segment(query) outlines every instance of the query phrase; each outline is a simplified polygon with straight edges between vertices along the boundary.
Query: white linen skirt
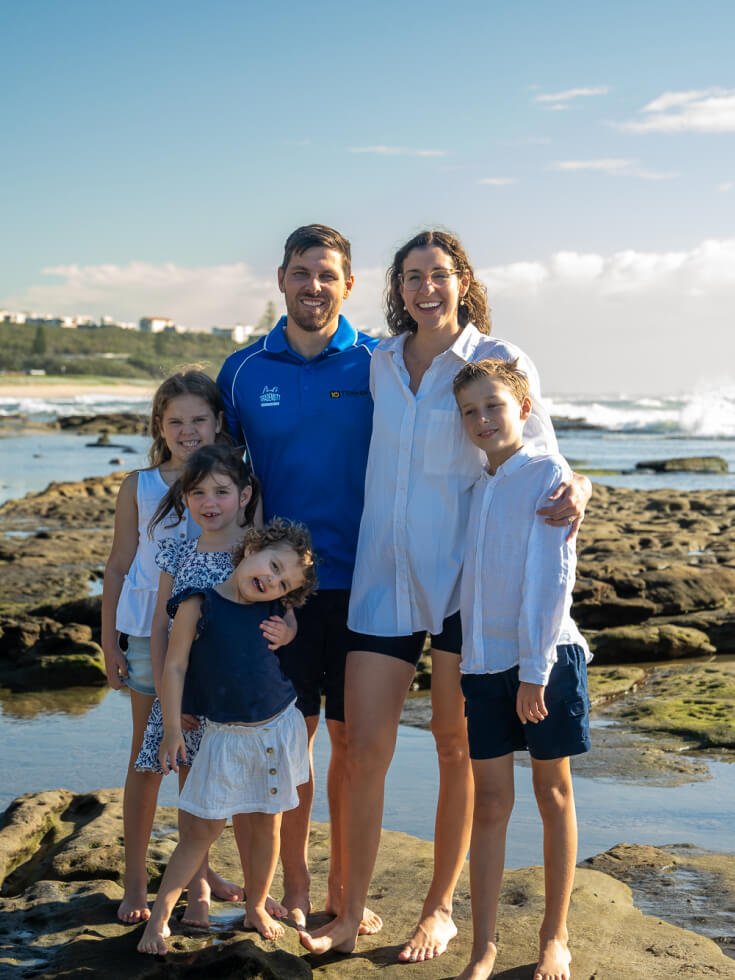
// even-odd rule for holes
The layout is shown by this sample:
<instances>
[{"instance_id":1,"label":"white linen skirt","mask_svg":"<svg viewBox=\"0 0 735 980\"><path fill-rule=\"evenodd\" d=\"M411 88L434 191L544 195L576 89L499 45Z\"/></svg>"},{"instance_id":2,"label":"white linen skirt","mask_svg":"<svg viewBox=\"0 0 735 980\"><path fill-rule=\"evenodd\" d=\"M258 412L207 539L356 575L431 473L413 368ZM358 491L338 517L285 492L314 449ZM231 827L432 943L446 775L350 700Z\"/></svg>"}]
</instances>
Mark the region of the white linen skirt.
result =
<instances>
[{"instance_id":1,"label":"white linen skirt","mask_svg":"<svg viewBox=\"0 0 735 980\"><path fill-rule=\"evenodd\" d=\"M201 818L211 820L226 819L234 814L255 812L276 814L298 806L297 786L307 782L309 778L308 742L306 725L302 715L293 702L276 717L261 725L222 724L208 720L202 741L179 799L179 808Z\"/></svg>"}]
</instances>

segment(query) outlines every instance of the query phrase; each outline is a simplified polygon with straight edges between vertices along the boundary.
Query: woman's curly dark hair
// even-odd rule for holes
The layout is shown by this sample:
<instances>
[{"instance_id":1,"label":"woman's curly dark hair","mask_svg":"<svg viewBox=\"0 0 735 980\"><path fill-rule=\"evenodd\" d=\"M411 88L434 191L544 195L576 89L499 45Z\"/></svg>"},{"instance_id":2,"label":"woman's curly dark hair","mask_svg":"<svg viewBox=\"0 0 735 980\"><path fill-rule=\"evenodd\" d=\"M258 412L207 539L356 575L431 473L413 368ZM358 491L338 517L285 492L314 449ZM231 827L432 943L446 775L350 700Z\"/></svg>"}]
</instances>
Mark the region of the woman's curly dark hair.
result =
<instances>
[{"instance_id":1,"label":"woman's curly dark hair","mask_svg":"<svg viewBox=\"0 0 735 980\"><path fill-rule=\"evenodd\" d=\"M472 266L462 245L457 237L448 232L439 230L425 230L415 236L397 251L386 275L385 303L387 324L391 334L398 335L407 331L415 332L417 328L416 322L407 311L401 293L401 278L404 260L413 249L437 246L449 255L459 273L469 273L470 283L468 290L461 300L458 311L458 321L461 328L471 322L481 333L490 334L491 324L486 287L476 278Z\"/></svg>"},{"instance_id":2,"label":"woman's curly dark hair","mask_svg":"<svg viewBox=\"0 0 735 980\"><path fill-rule=\"evenodd\" d=\"M236 568L247 554L256 553L269 547L293 549L299 559L304 578L303 583L280 599L286 608L303 606L310 595L315 591L317 582L316 570L317 560L312 547L311 537L307 528L302 524L275 517L263 528L247 528L240 544L233 554L233 562Z\"/></svg>"}]
</instances>

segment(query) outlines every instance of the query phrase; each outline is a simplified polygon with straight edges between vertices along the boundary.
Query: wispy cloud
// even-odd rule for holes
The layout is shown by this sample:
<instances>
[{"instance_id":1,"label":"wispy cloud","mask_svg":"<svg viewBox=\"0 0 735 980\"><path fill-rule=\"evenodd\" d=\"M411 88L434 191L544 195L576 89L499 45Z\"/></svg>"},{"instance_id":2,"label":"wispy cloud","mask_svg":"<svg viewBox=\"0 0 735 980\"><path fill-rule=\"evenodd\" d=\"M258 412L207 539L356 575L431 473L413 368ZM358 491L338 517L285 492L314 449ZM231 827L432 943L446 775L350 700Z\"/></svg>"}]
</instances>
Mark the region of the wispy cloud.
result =
<instances>
[{"instance_id":1,"label":"wispy cloud","mask_svg":"<svg viewBox=\"0 0 735 980\"><path fill-rule=\"evenodd\" d=\"M518 179L514 177L486 177L478 180L477 183L481 185L494 186L498 187L511 185L517 183Z\"/></svg>"},{"instance_id":2,"label":"wispy cloud","mask_svg":"<svg viewBox=\"0 0 735 980\"><path fill-rule=\"evenodd\" d=\"M735 89L712 87L707 89L666 92L642 107L639 111L641 117L618 124L618 128L630 132L648 133L653 132L669 133L688 132L714 133L735 132Z\"/></svg>"},{"instance_id":3,"label":"wispy cloud","mask_svg":"<svg viewBox=\"0 0 735 980\"><path fill-rule=\"evenodd\" d=\"M437 157L442 157L447 156L447 151L435 149L424 149L385 145L380 144L361 147L349 147L349 153L370 154L385 156Z\"/></svg>"},{"instance_id":4,"label":"wispy cloud","mask_svg":"<svg viewBox=\"0 0 735 980\"><path fill-rule=\"evenodd\" d=\"M595 86L593 87L577 87L553 93L542 93L534 96L534 102L541 104L545 108L552 111L563 111L569 108L570 104L577 99L599 96L608 94L610 90L608 86Z\"/></svg>"},{"instance_id":5,"label":"wispy cloud","mask_svg":"<svg viewBox=\"0 0 735 980\"><path fill-rule=\"evenodd\" d=\"M735 182L731 181L727 181L719 184L717 188L719 192L727 193L735 189Z\"/></svg>"},{"instance_id":6,"label":"wispy cloud","mask_svg":"<svg viewBox=\"0 0 735 980\"><path fill-rule=\"evenodd\" d=\"M603 158L601 159L556 161L550 165L550 169L559 171L572 172L593 172L600 173L610 176L627 177L651 180L664 180L676 178L680 175L675 172L661 172L646 170L635 160L620 158Z\"/></svg>"}]
</instances>

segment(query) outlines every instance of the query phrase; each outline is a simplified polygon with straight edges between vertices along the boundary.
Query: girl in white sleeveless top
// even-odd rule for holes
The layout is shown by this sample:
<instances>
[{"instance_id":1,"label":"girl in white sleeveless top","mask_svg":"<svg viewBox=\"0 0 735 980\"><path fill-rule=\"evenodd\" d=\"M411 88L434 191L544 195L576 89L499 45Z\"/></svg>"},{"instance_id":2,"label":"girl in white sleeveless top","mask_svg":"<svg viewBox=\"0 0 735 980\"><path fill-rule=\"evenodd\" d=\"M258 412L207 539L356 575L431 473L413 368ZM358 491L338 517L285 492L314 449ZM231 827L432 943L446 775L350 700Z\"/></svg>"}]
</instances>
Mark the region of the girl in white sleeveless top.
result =
<instances>
[{"instance_id":1,"label":"girl in white sleeveless top","mask_svg":"<svg viewBox=\"0 0 735 980\"><path fill-rule=\"evenodd\" d=\"M151 467L130 473L122 483L117 500L113 541L105 571L102 604L102 639L108 683L115 691L127 685L130 695L133 727L131 753L126 777L123 804L125 851L124 897L118 909L118 918L125 923L138 923L148 919L146 853L153 822L160 775L136 772L134 766L155 694L150 653L150 636L159 578L155 557L162 540L172 536L183 540L196 537L201 529L188 517L171 528L161 521L151 536L147 527L160 503L194 451L217 440L223 425L222 403L215 382L201 371L192 370L174 374L161 384L153 397L150 430L153 441L149 454ZM124 634L128 639L125 653L120 642Z\"/></svg>"}]
</instances>

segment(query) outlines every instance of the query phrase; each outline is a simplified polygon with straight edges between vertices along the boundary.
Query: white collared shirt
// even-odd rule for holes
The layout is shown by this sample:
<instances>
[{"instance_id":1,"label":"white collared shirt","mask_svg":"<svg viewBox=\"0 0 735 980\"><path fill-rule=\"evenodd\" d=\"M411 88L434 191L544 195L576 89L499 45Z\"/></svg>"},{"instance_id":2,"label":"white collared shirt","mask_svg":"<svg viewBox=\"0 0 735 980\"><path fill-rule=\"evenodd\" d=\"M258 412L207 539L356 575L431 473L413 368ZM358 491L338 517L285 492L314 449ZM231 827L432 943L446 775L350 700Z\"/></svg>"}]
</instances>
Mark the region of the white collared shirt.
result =
<instances>
[{"instance_id":1,"label":"white collared shirt","mask_svg":"<svg viewBox=\"0 0 735 980\"><path fill-rule=\"evenodd\" d=\"M590 660L589 648L570 615L576 564L575 541L568 541L568 528L548 526L535 512L547 503L549 494L563 481L568 482L572 475L566 460L558 455L531 456L522 448L490 475L485 469L473 488L467 532L466 556L461 585L461 608L463 635L461 672L476 674L502 672L519 664L519 680L534 684L546 684L556 657L557 643L579 643Z\"/></svg>"},{"instance_id":2,"label":"white collared shirt","mask_svg":"<svg viewBox=\"0 0 735 980\"><path fill-rule=\"evenodd\" d=\"M384 636L403 636L422 630L440 634L444 618L459 610L459 584L471 488L481 472L485 455L466 438L452 388L453 379L465 363L486 358L519 359L519 365L529 378L533 404L532 413L524 427L524 441L535 452L556 452L557 445L550 418L540 399L540 385L535 367L517 347L479 332L471 323L464 328L451 347L436 357L424 375L416 395L411 391L403 354L407 333L382 341L374 351L371 366L371 388L375 404L365 486L365 496L350 603L349 627L358 632Z\"/></svg>"}]
</instances>

